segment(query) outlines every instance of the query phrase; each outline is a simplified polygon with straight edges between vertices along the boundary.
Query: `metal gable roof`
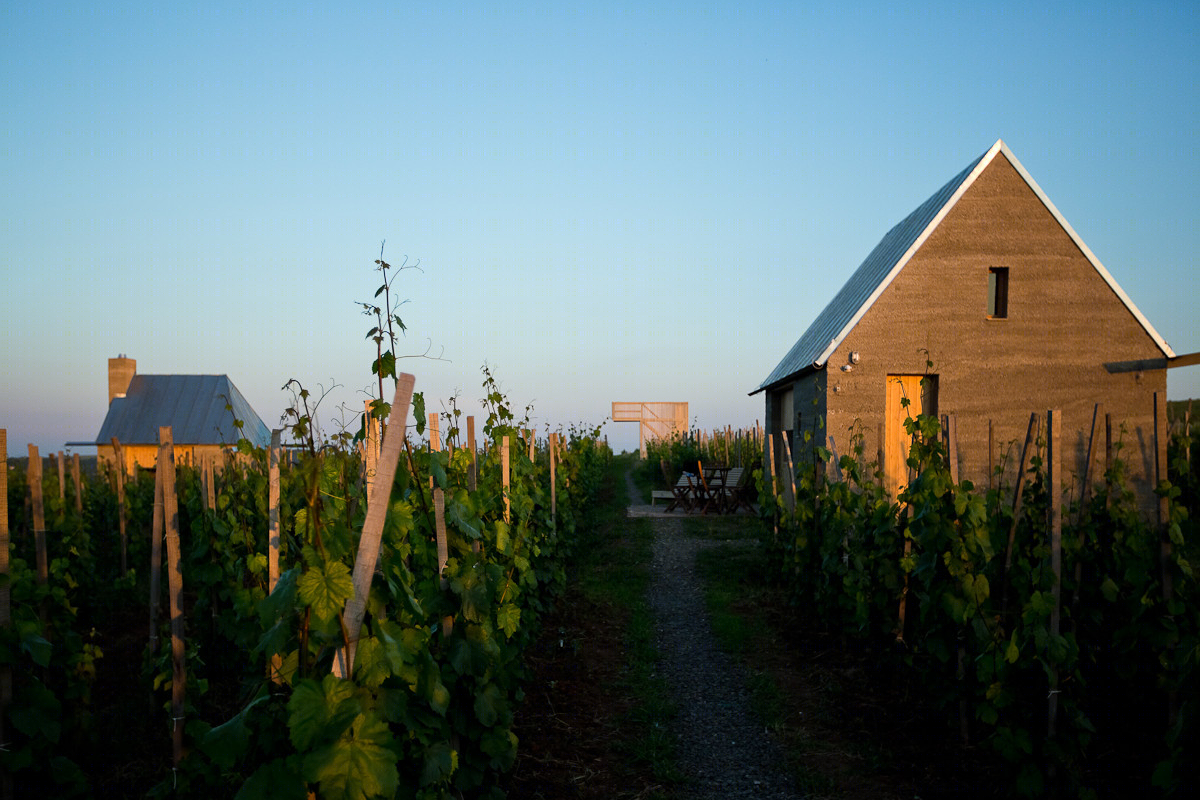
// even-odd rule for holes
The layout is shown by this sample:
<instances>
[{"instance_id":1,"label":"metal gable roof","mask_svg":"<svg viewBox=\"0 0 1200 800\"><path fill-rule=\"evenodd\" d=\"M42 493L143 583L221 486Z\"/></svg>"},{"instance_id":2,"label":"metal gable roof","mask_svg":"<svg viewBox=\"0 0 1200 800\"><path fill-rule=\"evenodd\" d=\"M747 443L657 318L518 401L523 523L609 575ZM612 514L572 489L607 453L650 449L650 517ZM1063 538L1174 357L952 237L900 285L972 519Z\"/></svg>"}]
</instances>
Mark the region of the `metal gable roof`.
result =
<instances>
[{"instance_id":1,"label":"metal gable roof","mask_svg":"<svg viewBox=\"0 0 1200 800\"><path fill-rule=\"evenodd\" d=\"M988 165L1000 154L1004 155L1096 269L1168 358L1175 356L1173 351L1136 307L1003 142L999 139L990 149L974 161L887 233L766 379L750 394L755 394L805 370L822 368L829 357Z\"/></svg>"},{"instance_id":2,"label":"metal gable roof","mask_svg":"<svg viewBox=\"0 0 1200 800\"><path fill-rule=\"evenodd\" d=\"M240 392L225 375L134 375L124 397L113 399L95 444L108 444L114 436L124 444L157 444L159 427L170 425L176 444L216 444L233 445L243 436L257 446L268 446L271 433ZM244 421L241 433L233 424L235 419Z\"/></svg>"}]
</instances>

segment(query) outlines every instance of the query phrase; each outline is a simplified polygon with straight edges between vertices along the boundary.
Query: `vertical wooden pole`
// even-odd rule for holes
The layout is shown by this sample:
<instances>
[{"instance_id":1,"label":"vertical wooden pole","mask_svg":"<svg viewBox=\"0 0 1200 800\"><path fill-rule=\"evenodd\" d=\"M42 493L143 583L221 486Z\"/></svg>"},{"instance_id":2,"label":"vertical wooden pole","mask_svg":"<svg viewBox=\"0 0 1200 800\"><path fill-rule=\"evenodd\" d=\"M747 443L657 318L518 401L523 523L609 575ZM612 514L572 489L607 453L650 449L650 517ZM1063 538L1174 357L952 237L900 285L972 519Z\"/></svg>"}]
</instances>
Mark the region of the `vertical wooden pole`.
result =
<instances>
[{"instance_id":1,"label":"vertical wooden pole","mask_svg":"<svg viewBox=\"0 0 1200 800\"><path fill-rule=\"evenodd\" d=\"M947 453L947 465L950 473L951 481L955 484L959 484L959 462L958 457L955 415L947 413L941 416L943 435L943 440Z\"/></svg>"},{"instance_id":2,"label":"vertical wooden pole","mask_svg":"<svg viewBox=\"0 0 1200 800\"><path fill-rule=\"evenodd\" d=\"M371 414L371 400L365 401L364 422L365 435L364 446L364 474L366 490L367 503L370 504L375 490L375 477L377 472L380 450L380 441L379 420Z\"/></svg>"},{"instance_id":3,"label":"vertical wooden pole","mask_svg":"<svg viewBox=\"0 0 1200 800\"><path fill-rule=\"evenodd\" d=\"M200 494L202 510L206 512L214 510L213 505L209 503L209 475L207 469L208 459L205 455L200 455L199 460L199 470Z\"/></svg>"},{"instance_id":4,"label":"vertical wooden pole","mask_svg":"<svg viewBox=\"0 0 1200 800\"><path fill-rule=\"evenodd\" d=\"M784 468L781 475L785 499L789 512L794 512L796 504L795 474L793 460L789 442L787 436L781 436L781 442L783 446Z\"/></svg>"},{"instance_id":5,"label":"vertical wooden pole","mask_svg":"<svg viewBox=\"0 0 1200 800\"><path fill-rule=\"evenodd\" d=\"M1076 524L1079 529L1078 540L1078 553L1073 572L1072 612L1079 601L1082 583L1083 555L1086 544L1085 530L1082 523L1086 517L1087 507L1095 477L1095 463L1098 456L1099 444L1099 429L1103 407L1101 403L1095 403L1080 496Z\"/></svg>"},{"instance_id":6,"label":"vertical wooden pole","mask_svg":"<svg viewBox=\"0 0 1200 800\"><path fill-rule=\"evenodd\" d=\"M128 541L125 502L125 480L126 476L122 448L116 436L110 438L114 449L114 463L117 488L119 535L121 544L121 554L120 558L121 574L125 575L128 570L127 557L127 545Z\"/></svg>"},{"instance_id":7,"label":"vertical wooden pole","mask_svg":"<svg viewBox=\"0 0 1200 800\"><path fill-rule=\"evenodd\" d=\"M1016 478L1013 503L1013 519L1010 529L1007 546L1004 571L1006 577L1011 567L1015 540L1015 534L1019 523L1026 475L1032 455L1033 444L1036 437L1039 419L1037 413L1032 413L1030 419Z\"/></svg>"},{"instance_id":8,"label":"vertical wooden pole","mask_svg":"<svg viewBox=\"0 0 1200 800\"><path fill-rule=\"evenodd\" d=\"M280 515L280 454L282 429L272 430L268 459L268 594L272 593L278 581L280 572L280 554L281 538ZM268 676L275 683L281 683L282 659L278 653L271 653L268 666Z\"/></svg>"},{"instance_id":9,"label":"vertical wooden pole","mask_svg":"<svg viewBox=\"0 0 1200 800\"><path fill-rule=\"evenodd\" d=\"M177 767L183 757L184 711L186 684L186 655L184 635L183 602L183 587L180 557L179 520L175 482L175 462L171 426L160 427L160 442L164 445L160 452L160 467L163 471L163 490L164 528L168 567L168 589L172 642L172 704L173 764Z\"/></svg>"},{"instance_id":10,"label":"vertical wooden pole","mask_svg":"<svg viewBox=\"0 0 1200 800\"><path fill-rule=\"evenodd\" d=\"M444 574L448 559L448 539L445 518L445 501L443 489L435 486L432 492L434 507L436 545L438 556L438 573L442 592L449 590L449 582ZM437 424L437 414L430 414L430 433L431 451L440 453L441 447L441 442ZM453 628L453 615L448 615L442 619L442 635L445 639L451 635Z\"/></svg>"},{"instance_id":11,"label":"vertical wooden pole","mask_svg":"<svg viewBox=\"0 0 1200 800\"><path fill-rule=\"evenodd\" d=\"M988 485L989 491L995 488L995 454L994 425L993 420L989 419L988 422Z\"/></svg>"},{"instance_id":12,"label":"vertical wooden pole","mask_svg":"<svg viewBox=\"0 0 1200 800\"><path fill-rule=\"evenodd\" d=\"M216 501L217 497L215 470L216 457L209 455L203 458L201 468L206 476L205 487L207 499L207 506L209 510L215 511L217 507Z\"/></svg>"},{"instance_id":13,"label":"vertical wooden pole","mask_svg":"<svg viewBox=\"0 0 1200 800\"><path fill-rule=\"evenodd\" d=\"M509 487L510 485L510 437L506 436L502 438L501 447L502 492L504 501L504 521L507 523L511 521L511 508Z\"/></svg>"},{"instance_id":14,"label":"vertical wooden pole","mask_svg":"<svg viewBox=\"0 0 1200 800\"><path fill-rule=\"evenodd\" d=\"M1171 569L1172 544L1168 535L1169 517L1169 499L1164 495L1159 495L1157 503L1157 520L1160 533L1160 566L1163 600L1169 602L1173 596L1173 575ZM1169 479L1167 467L1167 448L1169 436L1167 432L1165 392L1154 392L1155 484L1156 488Z\"/></svg>"},{"instance_id":15,"label":"vertical wooden pole","mask_svg":"<svg viewBox=\"0 0 1200 800\"><path fill-rule=\"evenodd\" d=\"M11 626L11 605L10 586L8 578L10 567L8 511L7 493L8 489L7 438L6 429L0 427L0 629L6 633ZM11 664L0 665L0 743L8 744L5 722L12 699L12 679ZM14 796L11 776L6 769L0 781L0 799L9 800Z\"/></svg>"},{"instance_id":16,"label":"vertical wooden pole","mask_svg":"<svg viewBox=\"0 0 1200 800\"><path fill-rule=\"evenodd\" d=\"M470 464L468 474L468 490L474 493L477 489L477 451L475 433L475 420L473 415L467 416L467 431L468 447L470 455Z\"/></svg>"},{"instance_id":17,"label":"vertical wooden pole","mask_svg":"<svg viewBox=\"0 0 1200 800\"><path fill-rule=\"evenodd\" d=\"M162 469L164 444L160 441L157 456L155 476L155 489L152 520L151 541L151 557L149 583L149 647L151 658L156 657L158 642L158 613L161 595L162 544L164 521L163 486L164 470Z\"/></svg>"},{"instance_id":18,"label":"vertical wooden pole","mask_svg":"<svg viewBox=\"0 0 1200 800\"><path fill-rule=\"evenodd\" d=\"M535 431L531 429L525 431L526 438L527 440L528 458L532 463L535 458Z\"/></svg>"},{"instance_id":19,"label":"vertical wooden pole","mask_svg":"<svg viewBox=\"0 0 1200 800\"><path fill-rule=\"evenodd\" d=\"M390 422L384 429L377 481L379 492L368 505L353 572L354 596L347 601L343 616L343 628L347 640L345 646L339 649L334 658L332 675L347 679L352 675L356 647L361 631L369 591L375 572L388 505L401 449L405 446L407 421L415 382L414 375L402 372L396 381L396 390L391 409Z\"/></svg>"},{"instance_id":20,"label":"vertical wooden pole","mask_svg":"<svg viewBox=\"0 0 1200 800\"><path fill-rule=\"evenodd\" d=\"M551 510L552 520L552 529L556 529L556 472L558 433L550 433L549 438L550 482Z\"/></svg>"},{"instance_id":21,"label":"vertical wooden pole","mask_svg":"<svg viewBox=\"0 0 1200 800\"><path fill-rule=\"evenodd\" d=\"M77 513L82 515L83 508L80 457L78 453L74 453L72 457L72 474L75 491L75 505Z\"/></svg>"},{"instance_id":22,"label":"vertical wooden pole","mask_svg":"<svg viewBox=\"0 0 1200 800\"><path fill-rule=\"evenodd\" d=\"M1062 425L1061 410L1050 410L1047 415L1047 485L1049 496L1047 513L1050 536L1051 568L1053 574L1052 605L1049 623L1050 638L1058 637L1060 631L1062 558L1061 541L1062 512L1061 431ZM1058 705L1059 683L1058 667L1054 664L1050 668L1047 719L1047 737L1055 737Z\"/></svg>"},{"instance_id":23,"label":"vertical wooden pole","mask_svg":"<svg viewBox=\"0 0 1200 800\"><path fill-rule=\"evenodd\" d=\"M48 581L48 564L42 484L42 463L37 446L30 444L28 448L28 461L27 478L32 511L35 542L38 583L44 586Z\"/></svg>"},{"instance_id":24,"label":"vertical wooden pole","mask_svg":"<svg viewBox=\"0 0 1200 800\"><path fill-rule=\"evenodd\" d=\"M57 451L57 460L59 491L60 500L65 501L65 460L63 451Z\"/></svg>"}]
</instances>

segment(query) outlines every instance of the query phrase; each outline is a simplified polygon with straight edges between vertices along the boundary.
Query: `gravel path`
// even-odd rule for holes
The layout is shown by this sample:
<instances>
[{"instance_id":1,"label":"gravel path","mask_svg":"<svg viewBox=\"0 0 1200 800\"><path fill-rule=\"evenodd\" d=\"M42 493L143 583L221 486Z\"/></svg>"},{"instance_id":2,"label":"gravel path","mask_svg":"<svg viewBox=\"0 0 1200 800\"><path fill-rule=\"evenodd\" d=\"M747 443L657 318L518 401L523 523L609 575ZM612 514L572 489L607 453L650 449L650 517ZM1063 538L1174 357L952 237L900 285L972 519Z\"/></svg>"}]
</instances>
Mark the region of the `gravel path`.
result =
<instances>
[{"instance_id":1,"label":"gravel path","mask_svg":"<svg viewBox=\"0 0 1200 800\"><path fill-rule=\"evenodd\" d=\"M675 722L679 745L679 764L689 783L680 794L698 800L778 799L799 797L782 768L782 755L777 744L749 712L749 699L742 670L717 648L709 622L696 565L697 552L719 542L684 536L679 519L652 519L655 530L652 567L654 575L648 598L655 617L658 648L663 658L663 670L680 708ZM630 497L637 496L631 486Z\"/></svg>"}]
</instances>

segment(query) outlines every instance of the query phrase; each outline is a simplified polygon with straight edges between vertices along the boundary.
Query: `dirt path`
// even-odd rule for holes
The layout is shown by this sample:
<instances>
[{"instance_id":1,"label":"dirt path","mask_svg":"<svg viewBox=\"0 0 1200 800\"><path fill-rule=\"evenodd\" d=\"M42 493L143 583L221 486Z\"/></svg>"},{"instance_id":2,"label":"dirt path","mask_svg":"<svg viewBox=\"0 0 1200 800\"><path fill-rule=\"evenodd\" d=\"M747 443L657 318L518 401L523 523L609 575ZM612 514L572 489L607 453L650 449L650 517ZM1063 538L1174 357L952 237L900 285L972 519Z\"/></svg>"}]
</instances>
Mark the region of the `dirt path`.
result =
<instances>
[{"instance_id":1,"label":"dirt path","mask_svg":"<svg viewBox=\"0 0 1200 800\"><path fill-rule=\"evenodd\" d=\"M656 518L652 568L654 576L648 599L655 616L657 644L663 659L663 670L680 708L675 722L679 745L679 766L689 782L679 794L689 798L718 800L793 798L798 796L782 767L783 759L777 744L750 713L743 672L718 649L713 636L696 567L696 553L718 542L685 536L680 520ZM629 497L636 497L636 490L629 486Z\"/></svg>"}]
</instances>

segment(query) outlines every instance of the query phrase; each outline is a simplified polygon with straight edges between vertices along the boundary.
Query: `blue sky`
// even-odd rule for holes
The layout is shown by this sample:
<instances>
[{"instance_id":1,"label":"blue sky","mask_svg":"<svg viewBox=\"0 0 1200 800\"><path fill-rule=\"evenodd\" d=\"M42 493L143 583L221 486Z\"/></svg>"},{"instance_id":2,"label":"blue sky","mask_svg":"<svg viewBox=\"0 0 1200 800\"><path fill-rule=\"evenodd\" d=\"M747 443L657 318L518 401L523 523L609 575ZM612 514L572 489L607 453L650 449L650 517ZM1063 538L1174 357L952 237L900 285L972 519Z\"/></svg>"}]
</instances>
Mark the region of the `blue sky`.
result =
<instances>
[{"instance_id":1,"label":"blue sky","mask_svg":"<svg viewBox=\"0 0 1200 800\"><path fill-rule=\"evenodd\" d=\"M761 397L748 397L888 228L1001 137L1176 353L1200 351L1197 329L1198 17L1189 4L760 4L359 4L350 8L246 2L61 4L12 1L0 7L0 264L4 277L0 417L12 454L95 437L106 409L106 359L125 352L147 373L227 373L271 427L287 404L283 383L337 384L321 415L329 423L339 402L360 406L374 352L356 302L372 299L381 240L388 261L421 260L396 282L409 330L402 351L439 353L446 361L406 360L433 408L458 390L466 413L478 411L482 364L489 363L518 408L532 402L536 423L602 422L613 400L682 400L700 426L751 425L762 416ZM1200 397L1200 367L1170 372L1169 397ZM617 449L636 445L636 425L605 428Z\"/></svg>"}]
</instances>

